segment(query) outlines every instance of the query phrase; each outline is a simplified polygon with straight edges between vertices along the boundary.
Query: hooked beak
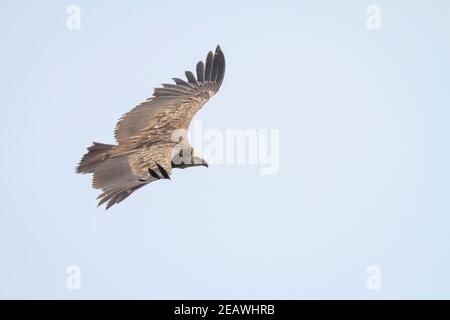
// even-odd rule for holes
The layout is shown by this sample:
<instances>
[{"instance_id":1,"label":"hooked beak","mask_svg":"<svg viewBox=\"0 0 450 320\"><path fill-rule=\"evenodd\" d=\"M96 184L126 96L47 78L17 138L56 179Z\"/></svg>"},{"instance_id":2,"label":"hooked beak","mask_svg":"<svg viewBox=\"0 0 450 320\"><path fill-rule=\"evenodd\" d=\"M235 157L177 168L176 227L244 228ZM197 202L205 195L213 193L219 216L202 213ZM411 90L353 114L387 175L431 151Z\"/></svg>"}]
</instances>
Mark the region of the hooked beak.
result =
<instances>
[{"instance_id":1,"label":"hooked beak","mask_svg":"<svg viewBox=\"0 0 450 320\"><path fill-rule=\"evenodd\" d=\"M209 166L209 164L204 160L203 159L202 166L204 166L208 168Z\"/></svg>"}]
</instances>

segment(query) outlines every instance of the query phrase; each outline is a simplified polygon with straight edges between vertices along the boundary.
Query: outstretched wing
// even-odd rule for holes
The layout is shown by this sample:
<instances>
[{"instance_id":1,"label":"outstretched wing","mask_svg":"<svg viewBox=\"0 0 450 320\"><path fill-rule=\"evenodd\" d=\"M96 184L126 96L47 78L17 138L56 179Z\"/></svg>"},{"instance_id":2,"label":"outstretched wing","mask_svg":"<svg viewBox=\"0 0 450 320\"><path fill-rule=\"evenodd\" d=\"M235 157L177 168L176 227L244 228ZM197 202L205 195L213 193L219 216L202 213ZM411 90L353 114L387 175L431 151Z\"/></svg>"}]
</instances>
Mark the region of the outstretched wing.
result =
<instances>
[{"instance_id":1,"label":"outstretched wing","mask_svg":"<svg viewBox=\"0 0 450 320\"><path fill-rule=\"evenodd\" d=\"M187 129L194 115L219 89L223 81L225 69L225 59L219 45L213 53L209 52L205 62L200 61L196 67L196 77L192 72L186 71L187 81L174 78L175 84L163 84L161 88L156 88L152 97L145 102L137 106L123 116L116 125L115 134L117 145L113 147L109 153L109 158L95 168L93 180L93 187L103 191L98 198L100 205L107 202L107 208L122 201L135 191L149 183L161 179L169 179L172 171L171 163L173 146L178 142L172 140L172 134L175 130L183 128Z\"/></svg>"},{"instance_id":2,"label":"outstretched wing","mask_svg":"<svg viewBox=\"0 0 450 320\"><path fill-rule=\"evenodd\" d=\"M215 53L209 52L205 62L199 61L196 67L196 76L190 71L185 72L187 81L176 78L173 79L176 84L163 84L161 88L156 88L152 97L145 102L137 106L127 113L123 115L116 125L115 132L115 137L118 144L126 142L140 134L142 131L157 122L160 128L167 124L172 128L178 124L188 126L195 112L203 106L208 100L212 96L217 93L223 81L225 69L225 58L219 46L217 46ZM160 122L168 117L167 121Z\"/></svg>"}]
</instances>

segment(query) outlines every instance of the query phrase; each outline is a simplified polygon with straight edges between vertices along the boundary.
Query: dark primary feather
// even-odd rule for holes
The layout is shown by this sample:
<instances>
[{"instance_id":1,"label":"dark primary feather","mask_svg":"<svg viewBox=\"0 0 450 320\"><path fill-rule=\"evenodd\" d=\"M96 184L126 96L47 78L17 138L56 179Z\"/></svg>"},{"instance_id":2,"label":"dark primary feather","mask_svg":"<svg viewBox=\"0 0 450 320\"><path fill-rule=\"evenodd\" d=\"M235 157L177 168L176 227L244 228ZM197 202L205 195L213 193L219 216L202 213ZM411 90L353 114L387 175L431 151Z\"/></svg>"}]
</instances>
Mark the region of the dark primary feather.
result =
<instances>
[{"instance_id":1,"label":"dark primary feather","mask_svg":"<svg viewBox=\"0 0 450 320\"><path fill-rule=\"evenodd\" d=\"M194 88L195 87L184 80L177 78L172 78L172 80L177 84L175 85L183 86L190 89Z\"/></svg>"},{"instance_id":2,"label":"dark primary feather","mask_svg":"<svg viewBox=\"0 0 450 320\"><path fill-rule=\"evenodd\" d=\"M204 65L203 61L199 61L196 67L197 80L202 83L204 83Z\"/></svg>"},{"instance_id":3,"label":"dark primary feather","mask_svg":"<svg viewBox=\"0 0 450 320\"><path fill-rule=\"evenodd\" d=\"M221 52L219 45L216 50L216 53L214 61L213 70L216 70L212 73L215 75L213 81L218 84L219 84L219 88L222 82L224 77L225 67L225 61L224 56Z\"/></svg>"},{"instance_id":4,"label":"dark primary feather","mask_svg":"<svg viewBox=\"0 0 450 320\"><path fill-rule=\"evenodd\" d=\"M211 75L213 63L213 53L211 52L209 52L206 59L205 74L205 82L207 82L211 80Z\"/></svg>"},{"instance_id":5,"label":"dark primary feather","mask_svg":"<svg viewBox=\"0 0 450 320\"><path fill-rule=\"evenodd\" d=\"M195 84L193 85L198 86L198 84L197 80L192 72L188 71L186 71L185 74L189 82L190 83Z\"/></svg>"}]
</instances>

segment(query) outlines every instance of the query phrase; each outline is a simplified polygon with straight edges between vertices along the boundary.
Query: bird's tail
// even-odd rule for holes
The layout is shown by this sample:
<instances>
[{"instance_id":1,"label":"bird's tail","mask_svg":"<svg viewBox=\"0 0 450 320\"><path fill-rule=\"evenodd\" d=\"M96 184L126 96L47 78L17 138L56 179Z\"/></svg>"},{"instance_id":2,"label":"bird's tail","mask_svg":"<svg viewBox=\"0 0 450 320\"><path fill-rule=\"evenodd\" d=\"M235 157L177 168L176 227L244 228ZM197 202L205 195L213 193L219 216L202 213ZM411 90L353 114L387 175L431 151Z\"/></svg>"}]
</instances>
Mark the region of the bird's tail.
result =
<instances>
[{"instance_id":1,"label":"bird's tail","mask_svg":"<svg viewBox=\"0 0 450 320\"><path fill-rule=\"evenodd\" d=\"M105 144L94 142L92 146L88 147L88 152L85 154L76 168L76 173L93 173L93 177L92 186L96 189L101 189L102 193L98 197L99 201L98 206L108 201L106 209L122 201L135 191L153 180L149 179L142 179L142 177L134 175L130 167L127 156L110 157L110 152L114 145Z\"/></svg>"},{"instance_id":2,"label":"bird's tail","mask_svg":"<svg viewBox=\"0 0 450 320\"><path fill-rule=\"evenodd\" d=\"M76 173L93 173L98 165L109 158L109 152L115 145L106 144L95 142L93 142L93 145L87 148L88 152L83 156L80 162L76 168Z\"/></svg>"}]
</instances>

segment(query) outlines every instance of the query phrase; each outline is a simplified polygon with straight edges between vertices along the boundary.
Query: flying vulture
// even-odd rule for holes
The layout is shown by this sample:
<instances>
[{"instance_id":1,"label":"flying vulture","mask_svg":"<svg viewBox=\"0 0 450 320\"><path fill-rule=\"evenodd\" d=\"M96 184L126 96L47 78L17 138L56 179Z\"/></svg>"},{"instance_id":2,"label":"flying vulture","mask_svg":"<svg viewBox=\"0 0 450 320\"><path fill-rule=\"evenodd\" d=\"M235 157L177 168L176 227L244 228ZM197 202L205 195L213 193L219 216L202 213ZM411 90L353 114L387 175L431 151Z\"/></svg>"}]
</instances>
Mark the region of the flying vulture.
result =
<instances>
[{"instance_id":1,"label":"flying vulture","mask_svg":"<svg viewBox=\"0 0 450 320\"><path fill-rule=\"evenodd\" d=\"M120 118L115 127L115 136L116 144L112 145L95 142L87 148L88 152L84 155L76 168L76 172L82 174L93 173L92 186L96 189L100 189L101 193L98 197L98 207L106 202L106 209L122 201L135 191L151 182L162 179L170 179L173 168L184 168L196 166L208 166L207 162L196 155L195 151L184 137L174 134L180 130L187 130L194 115L210 98L217 93L223 81L225 69L225 60L222 50L217 46L215 53L209 52L205 62L199 61L196 67L196 76L190 71L185 72L187 81L173 77L175 84L162 84L161 88L154 89L153 96L131 110Z\"/></svg>"}]
</instances>

